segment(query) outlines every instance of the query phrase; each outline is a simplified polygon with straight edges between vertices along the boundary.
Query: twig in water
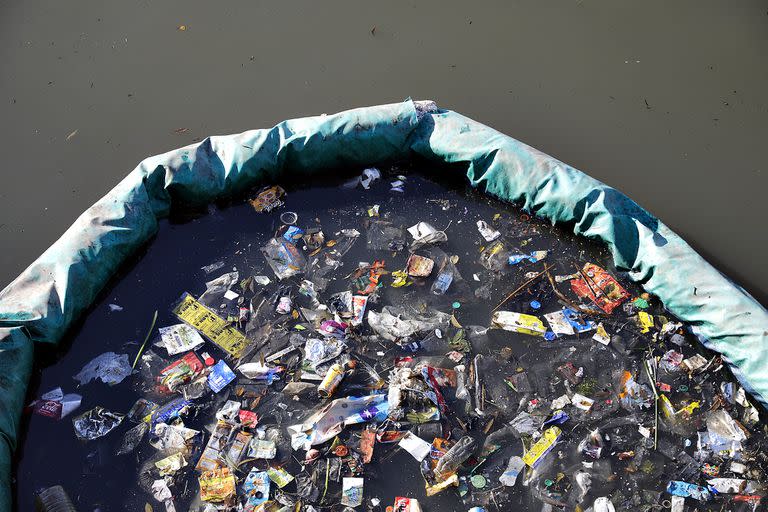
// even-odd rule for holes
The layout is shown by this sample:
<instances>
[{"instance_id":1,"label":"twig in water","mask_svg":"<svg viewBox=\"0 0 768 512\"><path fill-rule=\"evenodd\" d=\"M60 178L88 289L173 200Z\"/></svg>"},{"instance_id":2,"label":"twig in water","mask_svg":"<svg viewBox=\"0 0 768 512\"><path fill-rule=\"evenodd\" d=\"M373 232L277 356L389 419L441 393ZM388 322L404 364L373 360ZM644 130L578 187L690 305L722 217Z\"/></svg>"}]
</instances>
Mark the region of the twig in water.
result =
<instances>
[{"instance_id":1,"label":"twig in water","mask_svg":"<svg viewBox=\"0 0 768 512\"><path fill-rule=\"evenodd\" d=\"M545 264L544 269L526 281L522 284L516 289L504 298L492 311L492 312L496 311L500 307L509 300L511 299L521 291L527 287L537 279L541 277L547 271L552 267Z\"/></svg>"},{"instance_id":2,"label":"twig in water","mask_svg":"<svg viewBox=\"0 0 768 512\"><path fill-rule=\"evenodd\" d=\"M573 302L564 295L557 287L553 277L547 268L545 272L548 279L554 292L558 298L567 304L570 308L581 312L585 314L591 315L610 316L602 311L589 309L577 304Z\"/></svg>"}]
</instances>

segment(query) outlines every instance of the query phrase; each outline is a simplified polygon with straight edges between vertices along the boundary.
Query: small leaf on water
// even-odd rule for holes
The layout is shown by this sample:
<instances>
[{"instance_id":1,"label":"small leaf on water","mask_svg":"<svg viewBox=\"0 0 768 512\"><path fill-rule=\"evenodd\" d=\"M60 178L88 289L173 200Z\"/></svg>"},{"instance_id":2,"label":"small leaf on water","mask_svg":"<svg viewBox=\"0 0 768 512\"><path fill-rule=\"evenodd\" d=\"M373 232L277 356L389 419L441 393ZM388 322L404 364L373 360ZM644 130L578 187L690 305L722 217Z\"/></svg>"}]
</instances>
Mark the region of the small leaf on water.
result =
<instances>
[{"instance_id":1,"label":"small leaf on water","mask_svg":"<svg viewBox=\"0 0 768 512\"><path fill-rule=\"evenodd\" d=\"M147 503L145 505L145 512L153 512L153 508L151 504Z\"/></svg>"}]
</instances>

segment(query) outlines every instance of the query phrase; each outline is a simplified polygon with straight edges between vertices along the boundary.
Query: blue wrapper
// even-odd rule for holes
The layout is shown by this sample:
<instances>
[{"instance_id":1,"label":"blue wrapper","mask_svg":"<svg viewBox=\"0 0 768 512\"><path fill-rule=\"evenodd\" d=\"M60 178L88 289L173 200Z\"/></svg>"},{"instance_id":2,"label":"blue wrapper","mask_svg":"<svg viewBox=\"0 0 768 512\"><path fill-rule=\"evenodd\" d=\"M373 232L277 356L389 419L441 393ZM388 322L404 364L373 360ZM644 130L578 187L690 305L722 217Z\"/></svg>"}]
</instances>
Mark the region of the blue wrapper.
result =
<instances>
[{"instance_id":1,"label":"blue wrapper","mask_svg":"<svg viewBox=\"0 0 768 512\"><path fill-rule=\"evenodd\" d=\"M153 427L159 423L169 423L174 419L178 417L183 409L192 403L182 397L178 397L157 408L151 415L151 422Z\"/></svg>"},{"instance_id":2,"label":"blue wrapper","mask_svg":"<svg viewBox=\"0 0 768 512\"><path fill-rule=\"evenodd\" d=\"M703 501L709 501L712 497L710 491L706 488L686 482L680 481L670 481L668 484L666 489L668 493L675 496L688 497Z\"/></svg>"},{"instance_id":3,"label":"blue wrapper","mask_svg":"<svg viewBox=\"0 0 768 512\"><path fill-rule=\"evenodd\" d=\"M289 242L294 242L302 237L304 233L302 229L296 226L290 226L283 234L284 239Z\"/></svg>"},{"instance_id":4,"label":"blue wrapper","mask_svg":"<svg viewBox=\"0 0 768 512\"><path fill-rule=\"evenodd\" d=\"M267 472L259 472L252 468L243 484L243 488L247 496L246 510L253 510L258 506L265 502L269 499L270 485L270 480Z\"/></svg>"},{"instance_id":5,"label":"blue wrapper","mask_svg":"<svg viewBox=\"0 0 768 512\"><path fill-rule=\"evenodd\" d=\"M561 410L558 410L547 420L543 424L543 426L560 425L564 423L570 419L569 415L565 412Z\"/></svg>"},{"instance_id":6,"label":"blue wrapper","mask_svg":"<svg viewBox=\"0 0 768 512\"><path fill-rule=\"evenodd\" d=\"M580 315L569 308L563 308L562 312L563 311L565 318L568 322L574 329L576 332L581 333L595 329L595 324L590 320L584 320L583 323L579 323Z\"/></svg>"},{"instance_id":7,"label":"blue wrapper","mask_svg":"<svg viewBox=\"0 0 768 512\"><path fill-rule=\"evenodd\" d=\"M235 379L235 375L233 372L223 360L219 360L211 369L211 371L208 376L208 382L209 386L215 393L219 392L231 382Z\"/></svg>"}]
</instances>

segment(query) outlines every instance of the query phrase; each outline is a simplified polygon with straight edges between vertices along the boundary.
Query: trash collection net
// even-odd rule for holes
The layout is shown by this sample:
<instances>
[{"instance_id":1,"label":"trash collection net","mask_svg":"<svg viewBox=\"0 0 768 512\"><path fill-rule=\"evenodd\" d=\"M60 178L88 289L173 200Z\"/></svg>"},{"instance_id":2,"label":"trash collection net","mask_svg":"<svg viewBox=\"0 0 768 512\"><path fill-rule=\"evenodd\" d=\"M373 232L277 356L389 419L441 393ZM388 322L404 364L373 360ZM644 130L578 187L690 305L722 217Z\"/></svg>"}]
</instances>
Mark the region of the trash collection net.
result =
<instances>
[{"instance_id":1,"label":"trash collection net","mask_svg":"<svg viewBox=\"0 0 768 512\"><path fill-rule=\"evenodd\" d=\"M753 508L764 492L763 427L752 401L716 355L699 346L686 327L615 267L608 249L460 186L435 183L429 166L404 164L367 169L344 183L320 182L304 188L272 186L251 194L248 201L210 207L206 212L178 212L162 225L156 241L123 270L64 346L71 346L42 368L33 388L18 465L16 493L20 510L31 510L38 490L60 484L78 509L129 510L222 510L237 506L336 510L348 506L364 510L465 510L469 508L539 510L543 507L615 510Z\"/></svg>"}]
</instances>

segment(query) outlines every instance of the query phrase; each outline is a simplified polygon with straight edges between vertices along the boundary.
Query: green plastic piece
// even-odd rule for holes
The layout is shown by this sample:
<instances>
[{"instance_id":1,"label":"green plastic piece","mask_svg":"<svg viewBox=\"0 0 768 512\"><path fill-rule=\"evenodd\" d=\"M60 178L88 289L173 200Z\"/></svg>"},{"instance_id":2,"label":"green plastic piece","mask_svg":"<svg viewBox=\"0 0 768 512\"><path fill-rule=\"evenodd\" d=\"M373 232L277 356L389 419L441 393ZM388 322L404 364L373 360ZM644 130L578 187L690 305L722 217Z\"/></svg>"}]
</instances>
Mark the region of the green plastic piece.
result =
<instances>
[{"instance_id":1,"label":"green plastic piece","mask_svg":"<svg viewBox=\"0 0 768 512\"><path fill-rule=\"evenodd\" d=\"M481 489L485 487L487 483L487 482L486 478L482 475L478 474L471 476L471 483L474 488Z\"/></svg>"}]
</instances>

